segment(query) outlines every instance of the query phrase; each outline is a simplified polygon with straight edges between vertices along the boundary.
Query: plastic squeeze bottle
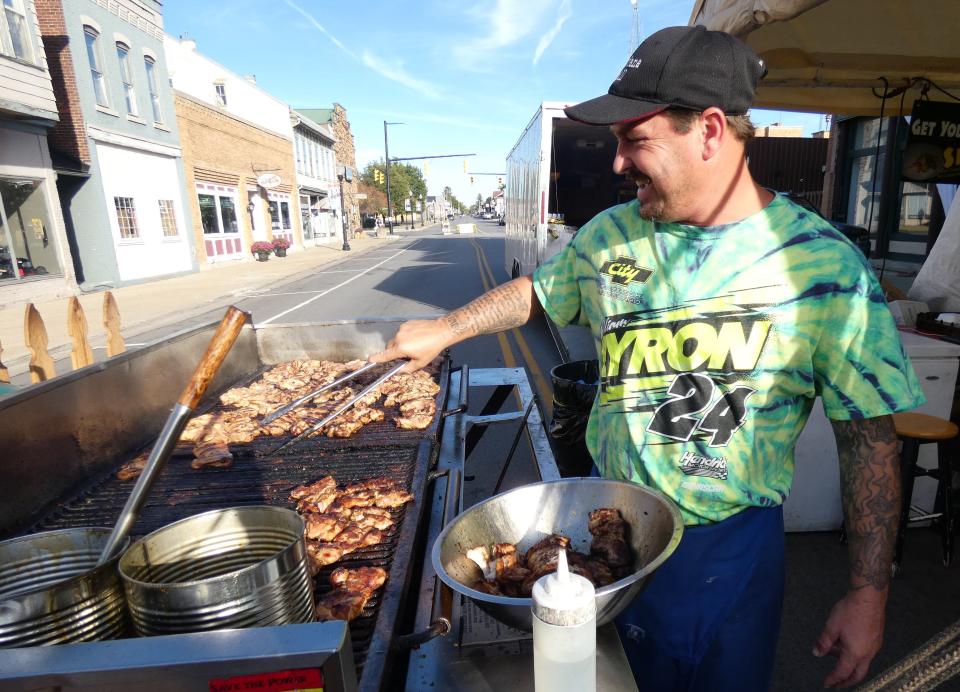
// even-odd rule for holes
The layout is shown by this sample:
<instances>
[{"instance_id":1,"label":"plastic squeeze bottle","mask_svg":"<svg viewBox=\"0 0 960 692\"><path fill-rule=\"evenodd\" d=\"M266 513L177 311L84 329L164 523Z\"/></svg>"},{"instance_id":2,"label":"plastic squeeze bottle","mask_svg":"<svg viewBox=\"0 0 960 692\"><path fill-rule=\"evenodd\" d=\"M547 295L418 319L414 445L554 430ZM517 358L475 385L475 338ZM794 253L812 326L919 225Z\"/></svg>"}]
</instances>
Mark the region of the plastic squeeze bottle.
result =
<instances>
[{"instance_id":1,"label":"plastic squeeze bottle","mask_svg":"<svg viewBox=\"0 0 960 692\"><path fill-rule=\"evenodd\" d=\"M596 687L596 608L594 587L588 579L569 572L565 550L560 549L557 572L538 579L533 586L532 595L535 692L594 692Z\"/></svg>"}]
</instances>

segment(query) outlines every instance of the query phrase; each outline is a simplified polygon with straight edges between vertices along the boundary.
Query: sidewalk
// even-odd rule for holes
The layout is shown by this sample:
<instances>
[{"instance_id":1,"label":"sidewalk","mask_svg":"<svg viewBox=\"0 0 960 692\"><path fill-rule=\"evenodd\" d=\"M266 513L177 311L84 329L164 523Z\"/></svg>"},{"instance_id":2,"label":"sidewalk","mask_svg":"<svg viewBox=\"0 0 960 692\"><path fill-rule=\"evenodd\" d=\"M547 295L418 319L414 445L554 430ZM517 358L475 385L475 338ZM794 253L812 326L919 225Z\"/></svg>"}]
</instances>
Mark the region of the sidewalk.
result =
<instances>
[{"instance_id":1,"label":"sidewalk","mask_svg":"<svg viewBox=\"0 0 960 692\"><path fill-rule=\"evenodd\" d=\"M124 339L129 341L137 333L175 323L231 303L249 292L296 280L298 276L304 275L391 244L410 231L396 227L392 238L382 229L380 238L360 237L350 241L351 251L342 251L340 243L300 250L282 258L274 256L267 262L241 261L210 266L192 274L111 289L120 311ZM28 372L30 354L24 342L24 303L0 307L0 360L9 369L12 380ZM69 357L72 343L66 325L68 297L35 304L43 320L48 336L48 350L55 361ZM88 340L98 361L104 357L105 331L102 322L103 291L79 294L88 325ZM68 372L58 363L57 374Z\"/></svg>"}]
</instances>

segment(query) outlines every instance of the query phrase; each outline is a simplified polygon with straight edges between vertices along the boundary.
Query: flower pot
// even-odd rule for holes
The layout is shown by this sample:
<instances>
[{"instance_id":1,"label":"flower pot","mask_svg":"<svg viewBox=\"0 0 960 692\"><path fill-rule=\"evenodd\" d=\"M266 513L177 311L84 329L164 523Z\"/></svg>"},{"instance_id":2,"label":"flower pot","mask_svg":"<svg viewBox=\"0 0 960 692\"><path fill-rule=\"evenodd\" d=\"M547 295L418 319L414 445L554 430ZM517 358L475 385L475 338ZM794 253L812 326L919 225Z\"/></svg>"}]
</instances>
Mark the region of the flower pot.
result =
<instances>
[{"instance_id":1,"label":"flower pot","mask_svg":"<svg viewBox=\"0 0 960 692\"><path fill-rule=\"evenodd\" d=\"M275 254L279 257L285 257L287 253L287 252L286 248L279 247L275 247L274 250Z\"/></svg>"},{"instance_id":2,"label":"flower pot","mask_svg":"<svg viewBox=\"0 0 960 692\"><path fill-rule=\"evenodd\" d=\"M256 252L257 261L264 262L268 261L270 256L270 252Z\"/></svg>"}]
</instances>

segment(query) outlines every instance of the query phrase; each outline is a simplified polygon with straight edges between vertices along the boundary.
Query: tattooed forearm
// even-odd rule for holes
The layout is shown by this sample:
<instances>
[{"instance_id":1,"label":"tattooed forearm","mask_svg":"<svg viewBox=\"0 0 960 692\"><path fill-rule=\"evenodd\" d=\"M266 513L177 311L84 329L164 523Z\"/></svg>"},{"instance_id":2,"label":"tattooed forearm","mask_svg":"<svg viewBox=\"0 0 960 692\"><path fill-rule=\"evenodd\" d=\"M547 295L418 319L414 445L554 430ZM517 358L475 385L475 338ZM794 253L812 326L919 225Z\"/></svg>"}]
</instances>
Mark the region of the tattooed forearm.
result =
<instances>
[{"instance_id":1,"label":"tattooed forearm","mask_svg":"<svg viewBox=\"0 0 960 692\"><path fill-rule=\"evenodd\" d=\"M521 326L527 322L537 302L534 295L530 278L524 277L509 282L492 290L465 306L452 312L443 318L454 335L459 339L485 334L490 334Z\"/></svg>"},{"instance_id":2,"label":"tattooed forearm","mask_svg":"<svg viewBox=\"0 0 960 692\"><path fill-rule=\"evenodd\" d=\"M857 589L869 586L882 590L888 585L900 510L900 485L897 454L897 440L892 418L884 416L870 419L850 421L832 421L840 460L841 485L846 529L849 544L851 587Z\"/></svg>"}]
</instances>

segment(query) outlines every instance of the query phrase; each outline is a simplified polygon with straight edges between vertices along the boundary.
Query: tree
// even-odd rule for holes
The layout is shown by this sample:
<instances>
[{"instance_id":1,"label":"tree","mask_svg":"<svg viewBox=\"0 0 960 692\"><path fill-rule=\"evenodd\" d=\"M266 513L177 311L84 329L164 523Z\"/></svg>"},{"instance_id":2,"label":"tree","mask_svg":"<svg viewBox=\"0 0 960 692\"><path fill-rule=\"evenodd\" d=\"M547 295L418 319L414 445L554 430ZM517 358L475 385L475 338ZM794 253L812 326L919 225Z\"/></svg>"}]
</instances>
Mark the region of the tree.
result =
<instances>
[{"instance_id":1,"label":"tree","mask_svg":"<svg viewBox=\"0 0 960 692\"><path fill-rule=\"evenodd\" d=\"M367 198L359 201L360 212L363 214L370 214L383 213L386 209L387 205L387 201L385 192L379 189L374 185L368 184L362 177L358 184L358 192L366 194Z\"/></svg>"},{"instance_id":2,"label":"tree","mask_svg":"<svg viewBox=\"0 0 960 692\"><path fill-rule=\"evenodd\" d=\"M425 199L427 192L427 187L420 168L404 163L390 163L390 193L393 204L393 215L403 213L405 200L409 198L413 200ZM379 173L383 173L385 169L384 162L381 160L367 165L360 177L362 182L386 194L386 176L380 177ZM386 208L385 201L382 208ZM411 208L416 208L414 203Z\"/></svg>"}]
</instances>

